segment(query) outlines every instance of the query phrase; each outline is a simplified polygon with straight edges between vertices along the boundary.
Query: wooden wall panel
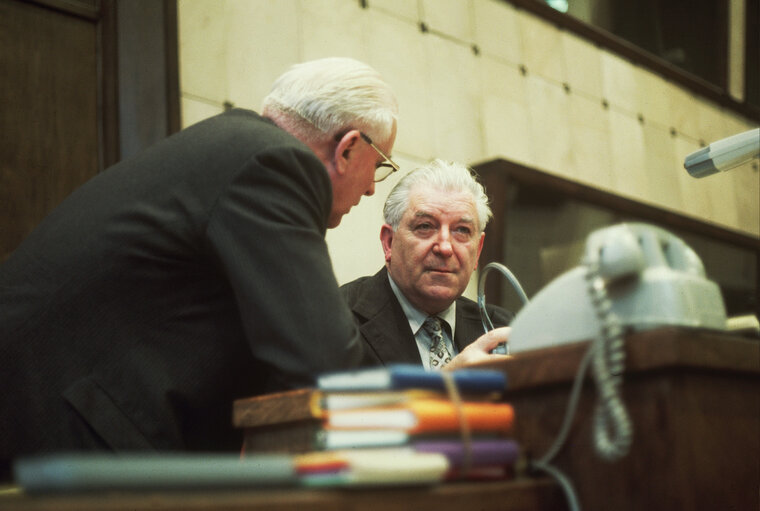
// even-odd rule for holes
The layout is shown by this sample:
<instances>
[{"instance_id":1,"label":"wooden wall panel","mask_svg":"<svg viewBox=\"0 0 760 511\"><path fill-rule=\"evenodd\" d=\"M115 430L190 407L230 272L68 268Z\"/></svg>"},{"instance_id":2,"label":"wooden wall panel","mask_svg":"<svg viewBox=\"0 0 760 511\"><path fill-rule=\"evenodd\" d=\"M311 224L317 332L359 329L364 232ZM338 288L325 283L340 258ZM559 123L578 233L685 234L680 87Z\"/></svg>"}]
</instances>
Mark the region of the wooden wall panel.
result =
<instances>
[{"instance_id":1,"label":"wooden wall panel","mask_svg":"<svg viewBox=\"0 0 760 511\"><path fill-rule=\"evenodd\" d=\"M73 189L98 171L98 97L93 88L98 79L98 63L96 58L97 28L92 21L29 3L7 0L0 0L0 118L0 260L4 260L41 219Z\"/></svg>"},{"instance_id":2,"label":"wooden wall panel","mask_svg":"<svg viewBox=\"0 0 760 511\"><path fill-rule=\"evenodd\" d=\"M0 262L6 259L43 217L78 186L101 170L177 131L180 127L177 44L176 0L133 0L118 3L114 0L0 0Z\"/></svg>"}]
</instances>

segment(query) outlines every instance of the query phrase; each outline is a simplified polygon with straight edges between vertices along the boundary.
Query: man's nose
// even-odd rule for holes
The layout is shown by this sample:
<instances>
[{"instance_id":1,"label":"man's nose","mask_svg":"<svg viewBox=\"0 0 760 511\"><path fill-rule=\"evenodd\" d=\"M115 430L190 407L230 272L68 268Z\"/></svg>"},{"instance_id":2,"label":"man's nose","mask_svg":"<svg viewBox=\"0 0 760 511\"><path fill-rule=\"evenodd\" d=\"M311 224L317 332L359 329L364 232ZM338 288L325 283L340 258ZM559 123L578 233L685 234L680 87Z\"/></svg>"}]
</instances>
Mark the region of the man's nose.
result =
<instances>
[{"instance_id":1,"label":"man's nose","mask_svg":"<svg viewBox=\"0 0 760 511\"><path fill-rule=\"evenodd\" d=\"M364 195L366 196L370 196L374 195L375 191L375 182L373 181L370 185L370 187L365 191Z\"/></svg>"},{"instance_id":2,"label":"man's nose","mask_svg":"<svg viewBox=\"0 0 760 511\"><path fill-rule=\"evenodd\" d=\"M440 255L448 256L452 254L453 252L451 241L450 233L447 228L442 228L439 232L437 241L434 247Z\"/></svg>"}]
</instances>

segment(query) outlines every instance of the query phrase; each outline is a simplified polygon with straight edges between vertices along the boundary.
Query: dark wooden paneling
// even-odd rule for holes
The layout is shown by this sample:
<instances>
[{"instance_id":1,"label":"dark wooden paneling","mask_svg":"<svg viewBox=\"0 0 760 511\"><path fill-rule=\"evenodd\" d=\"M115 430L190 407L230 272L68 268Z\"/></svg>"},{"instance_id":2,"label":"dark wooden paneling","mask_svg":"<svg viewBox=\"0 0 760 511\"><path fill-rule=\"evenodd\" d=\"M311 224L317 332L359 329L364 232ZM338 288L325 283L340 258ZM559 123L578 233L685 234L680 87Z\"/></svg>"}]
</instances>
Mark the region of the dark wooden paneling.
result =
<instances>
[{"instance_id":1,"label":"dark wooden paneling","mask_svg":"<svg viewBox=\"0 0 760 511\"><path fill-rule=\"evenodd\" d=\"M510 226L510 220L506 205L511 193L521 186L542 190L547 196L552 195L562 200L577 202L601 208L619 216L657 225L667 230L699 236L756 255L755 289L760 289L760 238L675 212L630 199L504 159L497 159L474 164L473 168L478 174L485 187L494 212L494 219L486 228L486 236L480 259L481 268L492 261L507 264L508 259L505 246ZM485 292L489 302L501 304L507 288L505 279L489 278L485 286ZM755 302L753 314L760 315L760 303Z\"/></svg>"},{"instance_id":2,"label":"dark wooden paneling","mask_svg":"<svg viewBox=\"0 0 760 511\"><path fill-rule=\"evenodd\" d=\"M119 113L120 155L124 158L134 155L178 129L178 111L171 111L174 105L179 106L178 95L174 90L179 82L171 77L177 75L176 38L176 28L171 39L166 36L166 31L176 24L176 14L171 11L172 3L152 0L131 0L127 2L117 2L118 38ZM170 95L174 95L174 101L167 100Z\"/></svg>"},{"instance_id":3,"label":"dark wooden paneling","mask_svg":"<svg viewBox=\"0 0 760 511\"><path fill-rule=\"evenodd\" d=\"M114 0L0 0L0 135L0 261L5 260L41 219L80 184L123 157L122 143L132 155L180 129L177 42L177 17L176 0L134 0L118 3Z\"/></svg>"},{"instance_id":4,"label":"dark wooden paneling","mask_svg":"<svg viewBox=\"0 0 760 511\"><path fill-rule=\"evenodd\" d=\"M25 0L29 3L31 3L67 14L73 15L94 21L98 20L101 16L101 2L107 2L110 0Z\"/></svg>"},{"instance_id":5,"label":"dark wooden paneling","mask_svg":"<svg viewBox=\"0 0 760 511\"><path fill-rule=\"evenodd\" d=\"M0 260L4 259L53 206L57 204L73 189L98 171L98 98L92 87L98 82L99 69L95 51L98 41L97 26L91 21L35 5L8 0L0 0L0 94L4 106L0 110L0 252Z\"/></svg>"}]
</instances>

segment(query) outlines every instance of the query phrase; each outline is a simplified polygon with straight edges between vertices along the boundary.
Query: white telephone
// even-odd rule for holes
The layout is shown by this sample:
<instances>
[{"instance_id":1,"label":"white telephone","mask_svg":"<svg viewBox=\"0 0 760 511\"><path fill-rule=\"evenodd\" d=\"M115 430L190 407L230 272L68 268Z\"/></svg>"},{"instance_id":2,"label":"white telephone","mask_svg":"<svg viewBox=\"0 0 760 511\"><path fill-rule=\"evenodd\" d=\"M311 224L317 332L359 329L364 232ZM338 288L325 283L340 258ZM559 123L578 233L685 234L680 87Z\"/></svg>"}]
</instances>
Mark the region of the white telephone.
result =
<instances>
[{"instance_id":1,"label":"white telephone","mask_svg":"<svg viewBox=\"0 0 760 511\"><path fill-rule=\"evenodd\" d=\"M627 330L644 330L671 325L726 330L726 311L718 286L706 278L702 262L693 250L673 234L654 226L638 223L626 223L598 230L588 236L581 265L556 278L529 301L514 277L504 265L489 263L481 273L478 289L478 302L485 331L494 328L485 310L484 279L489 267L497 267L509 279L525 303L512 322L507 349L493 352L514 353L572 342L592 340L576 375L562 427L553 444L543 456L531 463L532 469L543 471L555 477L565 491L570 509L580 510L570 479L550 463L565 441L571 426L586 371L590 367L599 392L593 419L594 446L598 455L605 460L614 461L627 455L632 442L633 428L620 394L624 365L624 335Z\"/></svg>"},{"instance_id":2,"label":"white telephone","mask_svg":"<svg viewBox=\"0 0 760 511\"><path fill-rule=\"evenodd\" d=\"M603 293L610 301L611 310L624 328L637 331L671 325L726 330L726 312L718 285L706 278L703 264L697 254L680 239L661 228L641 223L625 223L594 231L587 239L585 253L581 265L561 275L536 294L517 314L511 324L509 351L513 353L571 342L593 339L599 333L600 325L598 294Z\"/></svg>"}]
</instances>

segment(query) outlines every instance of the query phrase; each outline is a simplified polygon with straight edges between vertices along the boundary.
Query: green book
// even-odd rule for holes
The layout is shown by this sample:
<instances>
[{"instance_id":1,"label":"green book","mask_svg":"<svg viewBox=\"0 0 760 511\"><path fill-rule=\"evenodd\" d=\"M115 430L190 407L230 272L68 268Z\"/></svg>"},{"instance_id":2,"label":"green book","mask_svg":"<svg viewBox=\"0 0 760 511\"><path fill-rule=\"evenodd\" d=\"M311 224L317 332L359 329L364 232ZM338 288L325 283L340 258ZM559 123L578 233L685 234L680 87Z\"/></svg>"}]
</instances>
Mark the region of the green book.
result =
<instances>
[{"instance_id":1,"label":"green book","mask_svg":"<svg viewBox=\"0 0 760 511\"><path fill-rule=\"evenodd\" d=\"M296 486L298 482L292 457L288 455L250 455L242 459L237 454L171 454L61 454L36 456L18 459L13 466L15 481L26 493L47 493L113 490L152 490L240 488L283 486Z\"/></svg>"}]
</instances>

